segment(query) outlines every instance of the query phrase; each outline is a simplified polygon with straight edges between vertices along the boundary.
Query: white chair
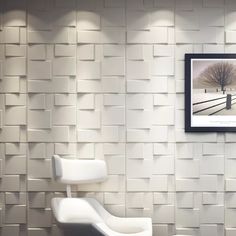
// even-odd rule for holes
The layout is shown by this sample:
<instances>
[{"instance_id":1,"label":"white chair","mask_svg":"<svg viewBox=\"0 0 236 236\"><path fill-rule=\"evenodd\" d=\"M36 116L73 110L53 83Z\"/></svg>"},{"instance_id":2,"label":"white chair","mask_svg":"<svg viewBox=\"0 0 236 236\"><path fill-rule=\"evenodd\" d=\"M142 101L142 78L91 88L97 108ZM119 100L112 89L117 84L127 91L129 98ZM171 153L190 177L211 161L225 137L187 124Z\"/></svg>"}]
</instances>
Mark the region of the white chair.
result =
<instances>
[{"instance_id":1,"label":"white chair","mask_svg":"<svg viewBox=\"0 0 236 236\"><path fill-rule=\"evenodd\" d=\"M61 158L57 155L52 156L52 166L54 179L59 182L67 184L67 194L68 198L53 198L51 204L54 215L58 223L63 224L75 224L79 225L88 224L95 228L104 235L111 236L152 236L152 223L151 218L124 218L111 215L97 200L90 198L72 198L70 184L92 183L104 181L107 176L106 163L100 160L78 160L74 159L72 160Z\"/></svg>"}]
</instances>

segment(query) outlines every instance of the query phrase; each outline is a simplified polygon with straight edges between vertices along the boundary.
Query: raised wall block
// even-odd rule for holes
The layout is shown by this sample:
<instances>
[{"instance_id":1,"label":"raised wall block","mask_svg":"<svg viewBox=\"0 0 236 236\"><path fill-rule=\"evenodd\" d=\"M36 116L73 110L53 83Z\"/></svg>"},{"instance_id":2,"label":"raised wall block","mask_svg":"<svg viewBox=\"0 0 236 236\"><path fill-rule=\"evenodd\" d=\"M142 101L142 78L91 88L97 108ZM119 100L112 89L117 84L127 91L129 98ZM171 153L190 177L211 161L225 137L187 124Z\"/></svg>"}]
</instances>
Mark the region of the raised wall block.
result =
<instances>
[{"instance_id":1,"label":"raised wall block","mask_svg":"<svg viewBox=\"0 0 236 236\"><path fill-rule=\"evenodd\" d=\"M51 198L57 196L65 196L65 186L55 183L51 178L51 156L56 153L66 158L103 159L107 162L109 177L104 183L78 186L73 186L73 195L95 197L112 213L119 216L152 216L154 236L171 236L175 234L184 234L196 236L236 236L236 134L220 133L184 134L184 53L205 52L234 52L236 43L236 2L231 0L205 0L201 1L179 0L48 0L44 1L30 0L0 0L0 236L57 236L62 235L53 218L50 203Z\"/></svg>"}]
</instances>

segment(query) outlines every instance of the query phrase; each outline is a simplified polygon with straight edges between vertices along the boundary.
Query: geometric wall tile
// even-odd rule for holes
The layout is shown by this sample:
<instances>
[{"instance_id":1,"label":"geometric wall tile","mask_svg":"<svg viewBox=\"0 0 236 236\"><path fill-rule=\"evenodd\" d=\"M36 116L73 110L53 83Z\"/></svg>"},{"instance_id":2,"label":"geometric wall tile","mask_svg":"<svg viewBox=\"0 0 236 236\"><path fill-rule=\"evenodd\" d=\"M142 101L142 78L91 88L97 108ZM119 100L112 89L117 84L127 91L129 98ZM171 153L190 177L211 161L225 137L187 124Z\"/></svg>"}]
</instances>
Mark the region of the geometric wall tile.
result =
<instances>
[{"instance_id":1,"label":"geometric wall tile","mask_svg":"<svg viewBox=\"0 0 236 236\"><path fill-rule=\"evenodd\" d=\"M125 46L123 45L106 45L106 43L103 47L103 56L106 57L124 57L125 55Z\"/></svg>"},{"instance_id":2,"label":"geometric wall tile","mask_svg":"<svg viewBox=\"0 0 236 236\"><path fill-rule=\"evenodd\" d=\"M28 64L28 74L30 79L50 79L51 75L51 62L49 61L29 61Z\"/></svg>"},{"instance_id":3,"label":"geometric wall tile","mask_svg":"<svg viewBox=\"0 0 236 236\"><path fill-rule=\"evenodd\" d=\"M103 110L102 119L102 124L105 125L124 125L125 123L125 113L124 108L107 108Z\"/></svg>"},{"instance_id":4,"label":"geometric wall tile","mask_svg":"<svg viewBox=\"0 0 236 236\"><path fill-rule=\"evenodd\" d=\"M152 161L150 160L135 160L129 159L127 162L127 177L130 178L150 178L152 171Z\"/></svg>"},{"instance_id":5,"label":"geometric wall tile","mask_svg":"<svg viewBox=\"0 0 236 236\"><path fill-rule=\"evenodd\" d=\"M20 9L10 9L8 11L4 13L3 21L5 26L26 26L26 12L24 10Z\"/></svg>"},{"instance_id":6,"label":"geometric wall tile","mask_svg":"<svg viewBox=\"0 0 236 236\"><path fill-rule=\"evenodd\" d=\"M4 31L4 42L7 43L20 43L20 32L18 27L5 27L3 33Z\"/></svg>"},{"instance_id":7,"label":"geometric wall tile","mask_svg":"<svg viewBox=\"0 0 236 236\"><path fill-rule=\"evenodd\" d=\"M52 119L51 117L52 115L50 110L38 110L40 111L34 110L30 110L28 114L29 120L28 119L29 124L29 128L33 128L37 129L42 128L50 128L52 125Z\"/></svg>"},{"instance_id":8,"label":"geometric wall tile","mask_svg":"<svg viewBox=\"0 0 236 236\"><path fill-rule=\"evenodd\" d=\"M20 225L18 224L7 224L9 225L5 225L2 227L0 232L5 236L6 234L6 236L9 235L14 235L18 236L20 232Z\"/></svg>"},{"instance_id":9,"label":"geometric wall tile","mask_svg":"<svg viewBox=\"0 0 236 236\"><path fill-rule=\"evenodd\" d=\"M24 45L6 45L5 50L5 56L20 57L26 57L26 46Z\"/></svg>"},{"instance_id":10,"label":"geometric wall tile","mask_svg":"<svg viewBox=\"0 0 236 236\"><path fill-rule=\"evenodd\" d=\"M167 78L163 77L159 78L153 78L149 80L128 80L127 83L127 92L132 93L167 93L168 89L167 84Z\"/></svg>"},{"instance_id":11,"label":"geometric wall tile","mask_svg":"<svg viewBox=\"0 0 236 236\"><path fill-rule=\"evenodd\" d=\"M177 209L176 214L176 224L178 228L191 227L199 227L200 225L200 218L199 213L200 213L199 209Z\"/></svg>"},{"instance_id":12,"label":"geometric wall tile","mask_svg":"<svg viewBox=\"0 0 236 236\"><path fill-rule=\"evenodd\" d=\"M8 106L22 106L26 105L26 95L24 94L6 94L5 97L5 105Z\"/></svg>"},{"instance_id":13,"label":"geometric wall tile","mask_svg":"<svg viewBox=\"0 0 236 236\"><path fill-rule=\"evenodd\" d=\"M174 217L175 219L174 212L174 206L172 205L163 205L158 206L154 206L154 212L153 219L153 223L163 223L167 224L170 223L174 223Z\"/></svg>"},{"instance_id":14,"label":"geometric wall tile","mask_svg":"<svg viewBox=\"0 0 236 236\"><path fill-rule=\"evenodd\" d=\"M94 45L90 44L86 44L88 45L78 45L77 51L78 59L81 60L95 60L95 49Z\"/></svg>"},{"instance_id":15,"label":"geometric wall tile","mask_svg":"<svg viewBox=\"0 0 236 236\"><path fill-rule=\"evenodd\" d=\"M120 27L125 26L125 13L124 8L110 8L112 9L107 8L103 10L102 15L101 23L103 27Z\"/></svg>"},{"instance_id":16,"label":"geometric wall tile","mask_svg":"<svg viewBox=\"0 0 236 236\"><path fill-rule=\"evenodd\" d=\"M76 95L74 94L55 94L54 97L54 105L57 106L64 106L75 105L76 103Z\"/></svg>"},{"instance_id":17,"label":"geometric wall tile","mask_svg":"<svg viewBox=\"0 0 236 236\"><path fill-rule=\"evenodd\" d=\"M73 57L76 55L76 47L73 45L62 45L58 44L60 45L55 45L55 56L58 56Z\"/></svg>"},{"instance_id":18,"label":"geometric wall tile","mask_svg":"<svg viewBox=\"0 0 236 236\"><path fill-rule=\"evenodd\" d=\"M79 127L85 129L99 129L101 124L100 123L100 112L98 111L80 111L77 113L78 125Z\"/></svg>"},{"instance_id":19,"label":"geometric wall tile","mask_svg":"<svg viewBox=\"0 0 236 236\"><path fill-rule=\"evenodd\" d=\"M47 130L49 129L41 129L43 130L35 129L29 129L28 132L28 141L31 142L68 142L70 141L70 137L69 133L70 133L69 127L65 126L56 126L52 127L51 131Z\"/></svg>"},{"instance_id":20,"label":"geometric wall tile","mask_svg":"<svg viewBox=\"0 0 236 236\"><path fill-rule=\"evenodd\" d=\"M2 93L19 93L20 91L20 78L18 77L5 77L0 80L0 86L1 84L0 91Z\"/></svg>"},{"instance_id":21,"label":"geometric wall tile","mask_svg":"<svg viewBox=\"0 0 236 236\"><path fill-rule=\"evenodd\" d=\"M153 13L151 17L152 26L174 26L174 13L171 11L167 9L162 9L158 10L154 12Z\"/></svg>"},{"instance_id":22,"label":"geometric wall tile","mask_svg":"<svg viewBox=\"0 0 236 236\"><path fill-rule=\"evenodd\" d=\"M51 177L50 168L50 161L48 160L29 160L28 163L28 173L30 178L49 178Z\"/></svg>"},{"instance_id":23,"label":"geometric wall tile","mask_svg":"<svg viewBox=\"0 0 236 236\"><path fill-rule=\"evenodd\" d=\"M194 208L194 194L190 192L186 192L182 193L177 193L176 196L176 200L177 200L176 204L178 208L178 209L189 208Z\"/></svg>"},{"instance_id":24,"label":"geometric wall tile","mask_svg":"<svg viewBox=\"0 0 236 236\"><path fill-rule=\"evenodd\" d=\"M128 79L150 79L150 66L148 62L142 61L128 61L127 64L127 75Z\"/></svg>"},{"instance_id":25,"label":"geometric wall tile","mask_svg":"<svg viewBox=\"0 0 236 236\"><path fill-rule=\"evenodd\" d=\"M21 205L19 204L25 205L26 203L26 194L22 192L21 193L17 192L6 192L5 195L5 203L8 205L18 205L16 204Z\"/></svg>"},{"instance_id":26,"label":"geometric wall tile","mask_svg":"<svg viewBox=\"0 0 236 236\"><path fill-rule=\"evenodd\" d=\"M165 75L174 75L174 62L173 57L160 57L158 58L153 60L152 71L152 75L160 76Z\"/></svg>"},{"instance_id":27,"label":"geometric wall tile","mask_svg":"<svg viewBox=\"0 0 236 236\"><path fill-rule=\"evenodd\" d=\"M76 111L75 106L60 106L62 107L57 107L57 108L53 110L53 116L52 121L53 125L75 125L76 123Z\"/></svg>"},{"instance_id":28,"label":"geometric wall tile","mask_svg":"<svg viewBox=\"0 0 236 236\"><path fill-rule=\"evenodd\" d=\"M41 44L42 45L30 45L28 48L28 59L33 60L46 60L46 46Z\"/></svg>"},{"instance_id":29,"label":"geometric wall tile","mask_svg":"<svg viewBox=\"0 0 236 236\"><path fill-rule=\"evenodd\" d=\"M78 61L77 64L77 70L78 78L85 79L100 79L101 68L100 67L100 62L88 61Z\"/></svg>"},{"instance_id":30,"label":"geometric wall tile","mask_svg":"<svg viewBox=\"0 0 236 236\"><path fill-rule=\"evenodd\" d=\"M8 125L26 125L26 107L24 106L13 106L6 108L5 113L5 124Z\"/></svg>"},{"instance_id":31,"label":"geometric wall tile","mask_svg":"<svg viewBox=\"0 0 236 236\"><path fill-rule=\"evenodd\" d=\"M45 193L43 192L39 192L37 193L29 193L29 204L30 208L45 208L46 206L46 200Z\"/></svg>"},{"instance_id":32,"label":"geometric wall tile","mask_svg":"<svg viewBox=\"0 0 236 236\"><path fill-rule=\"evenodd\" d=\"M7 206L5 210L5 223L9 224L16 223L26 223L26 206L22 205L14 205L12 206Z\"/></svg>"},{"instance_id":33,"label":"geometric wall tile","mask_svg":"<svg viewBox=\"0 0 236 236\"><path fill-rule=\"evenodd\" d=\"M117 28L109 28L105 29L104 27L102 34L101 35L101 43L108 44L123 44L125 43L125 39L126 33L124 29L122 27L121 29Z\"/></svg>"},{"instance_id":34,"label":"geometric wall tile","mask_svg":"<svg viewBox=\"0 0 236 236\"><path fill-rule=\"evenodd\" d=\"M195 160L194 161L190 160L177 160L176 163L176 173L177 177L186 178L199 178L200 173L199 172L199 161Z\"/></svg>"},{"instance_id":35,"label":"geometric wall tile","mask_svg":"<svg viewBox=\"0 0 236 236\"><path fill-rule=\"evenodd\" d=\"M51 227L52 221L52 213L50 209L46 208L44 209L29 209L28 211L29 221L29 227L34 227L38 228L43 227Z\"/></svg>"},{"instance_id":36,"label":"geometric wall tile","mask_svg":"<svg viewBox=\"0 0 236 236\"><path fill-rule=\"evenodd\" d=\"M221 157L214 156L210 157L205 156L205 158L204 156L202 161L201 159L200 170L201 174L224 174L224 159Z\"/></svg>"},{"instance_id":37,"label":"geometric wall tile","mask_svg":"<svg viewBox=\"0 0 236 236\"><path fill-rule=\"evenodd\" d=\"M0 191L19 191L20 189L20 180L19 175L6 175L2 177L0 185Z\"/></svg>"},{"instance_id":38,"label":"geometric wall tile","mask_svg":"<svg viewBox=\"0 0 236 236\"><path fill-rule=\"evenodd\" d=\"M99 30L100 28L100 17L98 13L94 12L87 12L79 11L81 12L77 12L77 26L79 30Z\"/></svg>"},{"instance_id":39,"label":"geometric wall tile","mask_svg":"<svg viewBox=\"0 0 236 236\"><path fill-rule=\"evenodd\" d=\"M26 59L23 57L8 57L10 58L6 58L4 65L4 74L7 76L21 76L26 75Z\"/></svg>"},{"instance_id":40,"label":"geometric wall tile","mask_svg":"<svg viewBox=\"0 0 236 236\"><path fill-rule=\"evenodd\" d=\"M26 174L26 156L8 156L10 157L6 157L5 162L5 174Z\"/></svg>"},{"instance_id":41,"label":"geometric wall tile","mask_svg":"<svg viewBox=\"0 0 236 236\"><path fill-rule=\"evenodd\" d=\"M218 229L217 225L209 225L211 224L207 225L207 224L205 225L201 225L200 228L201 235L205 236L206 235L214 234L215 235L219 235L218 233Z\"/></svg>"},{"instance_id":42,"label":"geometric wall tile","mask_svg":"<svg viewBox=\"0 0 236 236\"><path fill-rule=\"evenodd\" d=\"M219 224L224 223L224 206L222 205L218 205L216 206L203 206L201 210L200 217L200 221L201 223L212 224Z\"/></svg>"},{"instance_id":43,"label":"geometric wall tile","mask_svg":"<svg viewBox=\"0 0 236 236\"><path fill-rule=\"evenodd\" d=\"M144 60L144 56L143 47L142 45L127 45L126 49L127 59L132 60ZM129 63L131 63L131 61L128 61L127 64L128 69L129 67ZM133 71L134 73L136 72L134 71Z\"/></svg>"},{"instance_id":44,"label":"geometric wall tile","mask_svg":"<svg viewBox=\"0 0 236 236\"><path fill-rule=\"evenodd\" d=\"M121 175L125 174L125 160L124 156L118 156L120 155L114 156L109 155L109 156L105 158L105 159L107 163L108 173L112 175Z\"/></svg>"},{"instance_id":45,"label":"geometric wall tile","mask_svg":"<svg viewBox=\"0 0 236 236\"><path fill-rule=\"evenodd\" d=\"M76 73L76 62L74 58L72 57L58 57L60 58L55 58L53 62L53 75L75 75Z\"/></svg>"},{"instance_id":46,"label":"geometric wall tile","mask_svg":"<svg viewBox=\"0 0 236 236\"><path fill-rule=\"evenodd\" d=\"M85 196L97 198L110 212L120 216L147 216L153 218L153 236L168 236L176 234L202 236L235 236L236 182L235 166L236 150L235 146L236 138L235 133L184 133L184 53L230 53L235 51L235 13L236 5L234 1L212 0L195 1L177 0L156 0L152 1L126 0L89 0L21 1L9 0L0 3L0 185L0 235L6 236L10 235L49 236L63 235L53 218L51 207L51 198L55 196L65 197L65 186L54 182L51 178L51 157L55 154L68 158L91 159L101 159L107 161L108 177L106 182L73 187L73 196Z\"/></svg>"},{"instance_id":47,"label":"geometric wall tile","mask_svg":"<svg viewBox=\"0 0 236 236\"><path fill-rule=\"evenodd\" d=\"M104 58L103 62L102 63L102 74L106 76L113 75L117 75L121 76L124 75L124 68L125 68L124 64L124 60L123 58L115 57L110 57L108 58Z\"/></svg>"}]
</instances>

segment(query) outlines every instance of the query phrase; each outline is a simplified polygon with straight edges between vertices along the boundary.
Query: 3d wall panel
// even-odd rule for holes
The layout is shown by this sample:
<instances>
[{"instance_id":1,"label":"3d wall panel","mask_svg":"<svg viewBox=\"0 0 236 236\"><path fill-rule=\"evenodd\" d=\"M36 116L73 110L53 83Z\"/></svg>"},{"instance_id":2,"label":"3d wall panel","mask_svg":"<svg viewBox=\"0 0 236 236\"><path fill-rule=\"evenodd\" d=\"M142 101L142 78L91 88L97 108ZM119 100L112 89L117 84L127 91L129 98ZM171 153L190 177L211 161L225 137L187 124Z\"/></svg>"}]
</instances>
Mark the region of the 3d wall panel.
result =
<instances>
[{"instance_id":1,"label":"3d wall panel","mask_svg":"<svg viewBox=\"0 0 236 236\"><path fill-rule=\"evenodd\" d=\"M0 236L58 236L62 235L56 224L51 210L50 201L53 196L65 196L65 186L53 182L51 178L51 158L53 154L58 154L66 158L103 159L107 162L109 177L104 183L78 186L73 186L73 196L94 196L112 213L119 216L147 216L153 219L154 236L170 236L176 233L197 236L232 236L236 234L236 134L222 133L184 133L184 54L199 52L236 52L236 1L232 0L72 0L0 0Z\"/></svg>"}]
</instances>

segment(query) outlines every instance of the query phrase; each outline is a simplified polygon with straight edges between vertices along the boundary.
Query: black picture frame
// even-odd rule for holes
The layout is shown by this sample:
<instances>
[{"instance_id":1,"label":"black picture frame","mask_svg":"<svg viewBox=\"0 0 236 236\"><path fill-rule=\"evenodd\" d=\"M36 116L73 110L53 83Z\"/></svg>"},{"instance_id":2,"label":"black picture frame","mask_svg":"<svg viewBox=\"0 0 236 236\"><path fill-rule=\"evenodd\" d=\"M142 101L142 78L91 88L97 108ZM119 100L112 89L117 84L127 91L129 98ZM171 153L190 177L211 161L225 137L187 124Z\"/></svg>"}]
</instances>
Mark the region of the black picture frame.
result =
<instances>
[{"instance_id":1,"label":"black picture frame","mask_svg":"<svg viewBox=\"0 0 236 236\"><path fill-rule=\"evenodd\" d=\"M236 54L226 54L222 53L218 54L213 53L201 54L198 53L194 54L185 54L185 132L236 132L236 104L235 105L235 115L232 107L234 98L236 103L236 81L234 85L234 77L230 74L232 82L231 85L223 86L224 82L219 82L219 88L216 87L216 81L214 81L214 86L212 81L209 82L208 75L206 72L211 72L215 68L228 68L228 70L224 69L224 70L234 72L234 65L236 69ZM220 77L226 77L225 75Z\"/></svg>"}]
</instances>

